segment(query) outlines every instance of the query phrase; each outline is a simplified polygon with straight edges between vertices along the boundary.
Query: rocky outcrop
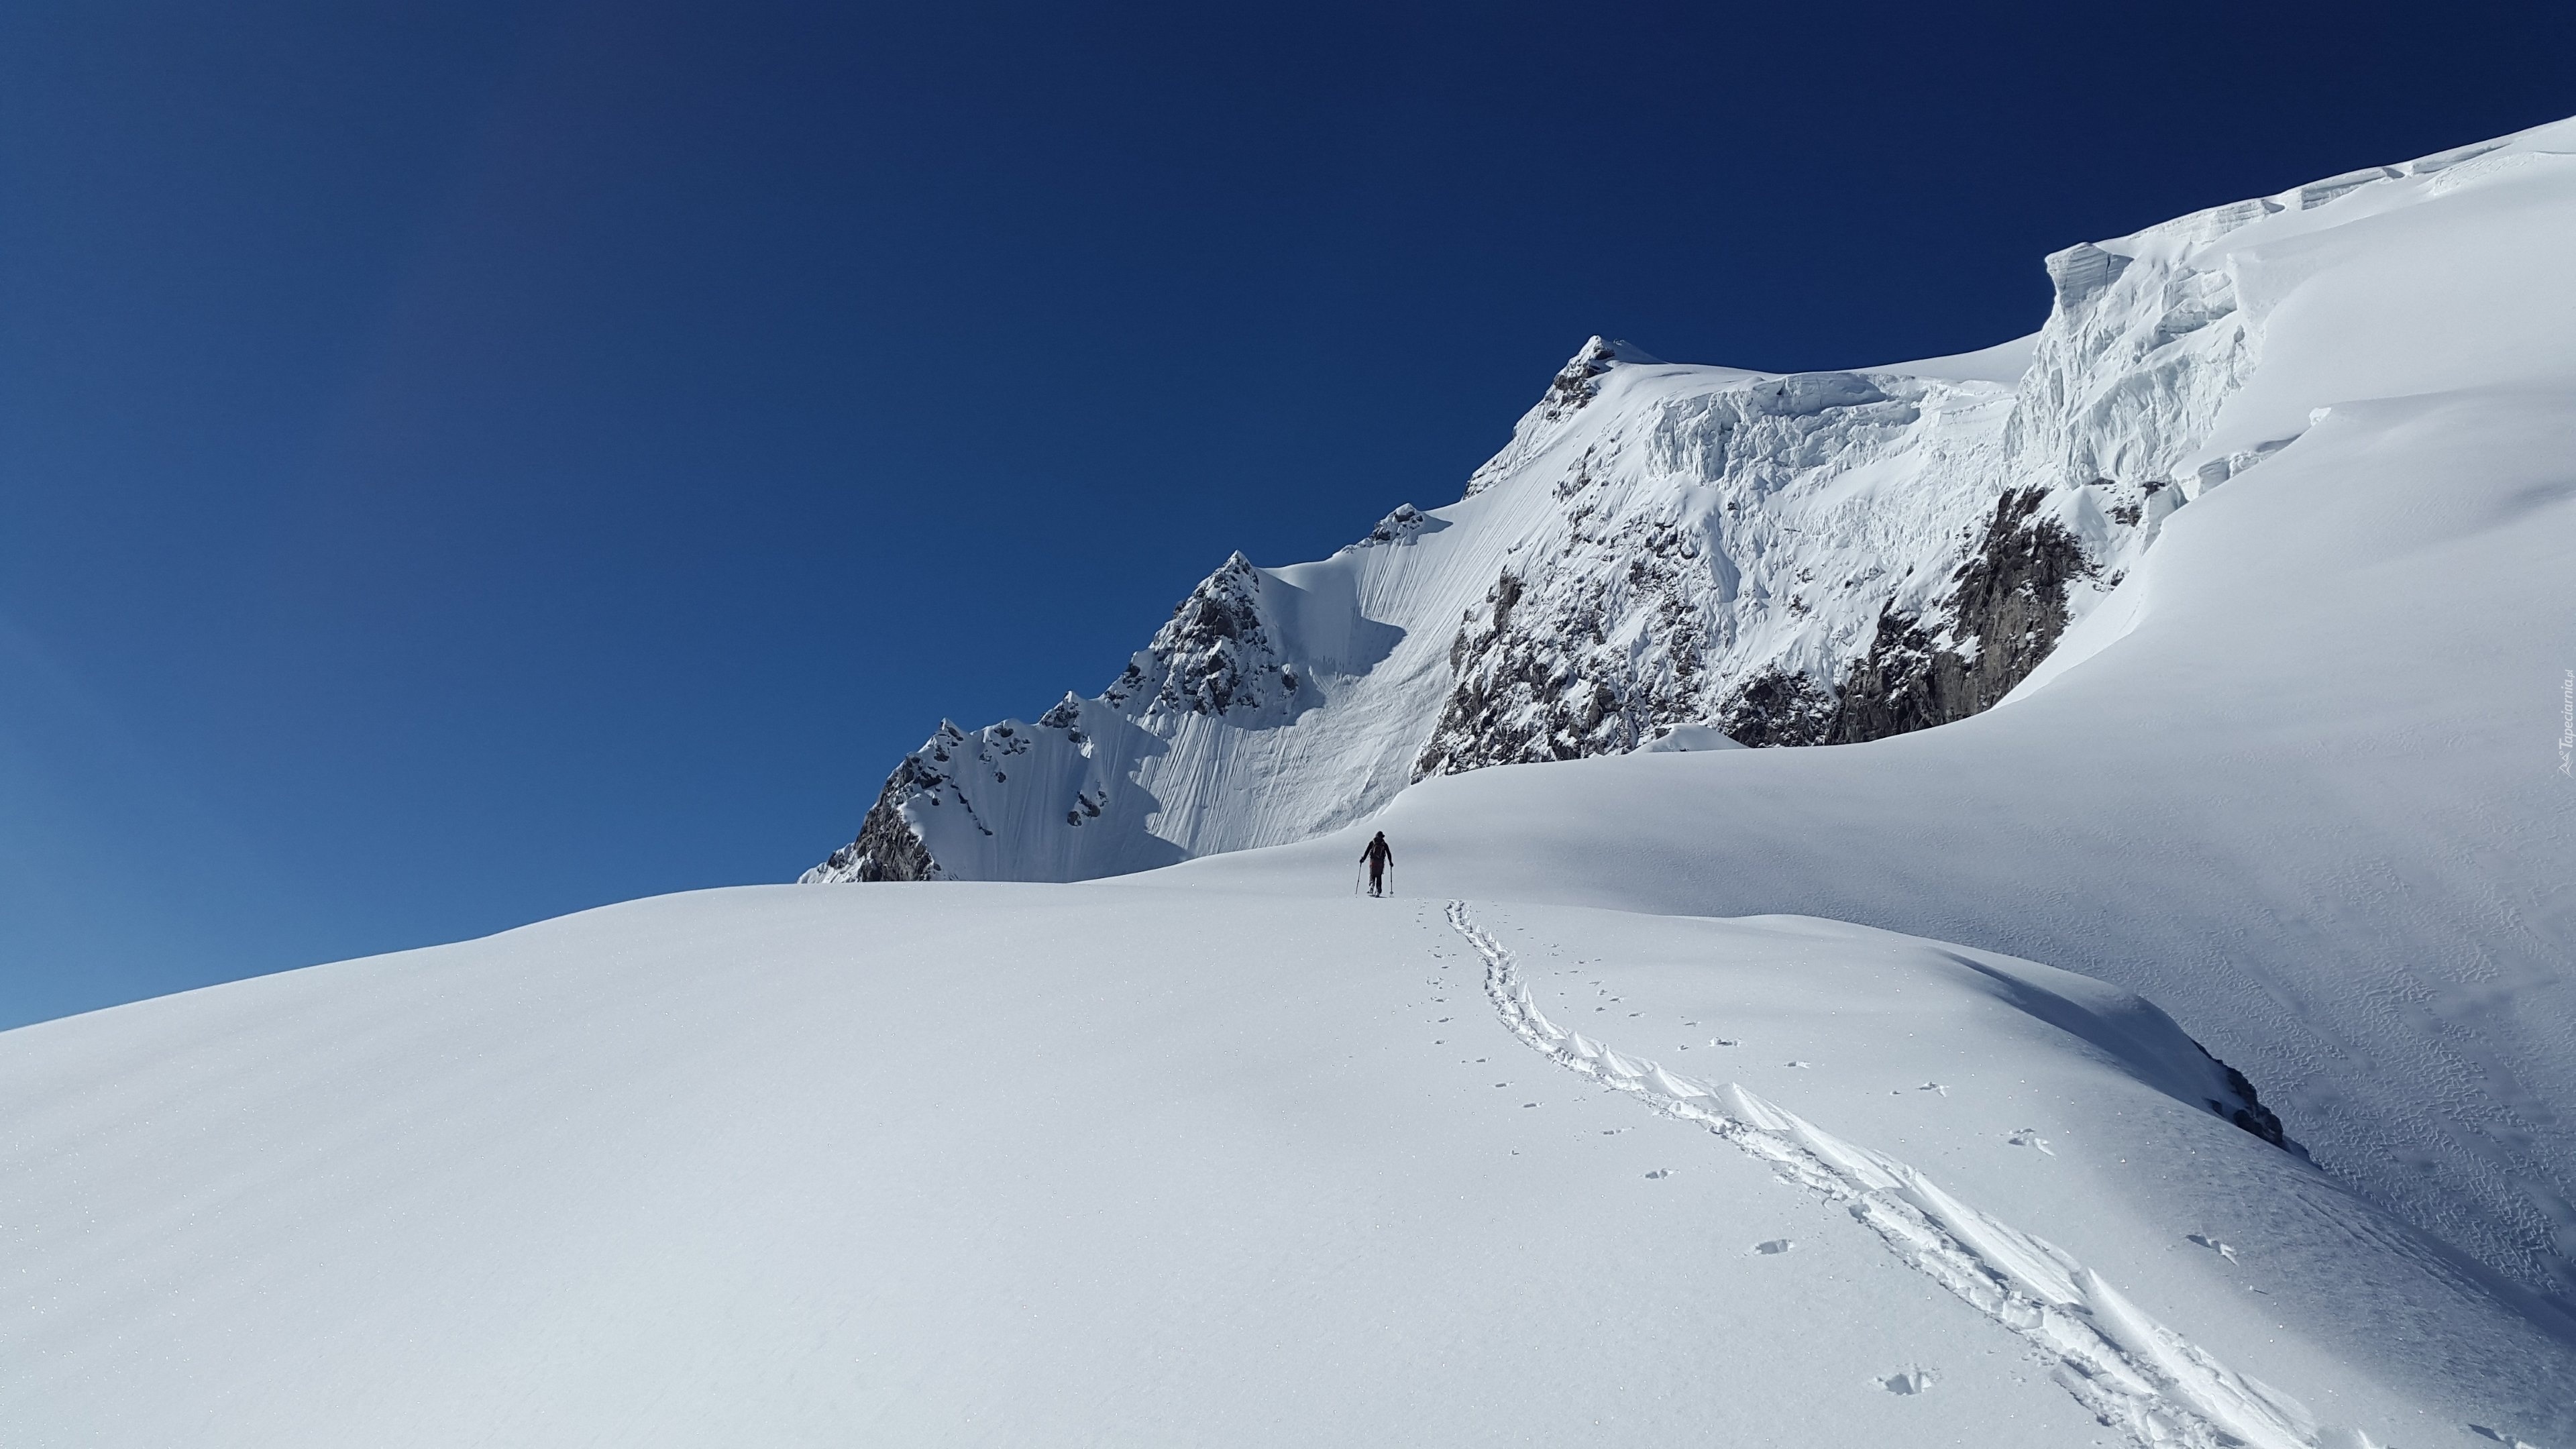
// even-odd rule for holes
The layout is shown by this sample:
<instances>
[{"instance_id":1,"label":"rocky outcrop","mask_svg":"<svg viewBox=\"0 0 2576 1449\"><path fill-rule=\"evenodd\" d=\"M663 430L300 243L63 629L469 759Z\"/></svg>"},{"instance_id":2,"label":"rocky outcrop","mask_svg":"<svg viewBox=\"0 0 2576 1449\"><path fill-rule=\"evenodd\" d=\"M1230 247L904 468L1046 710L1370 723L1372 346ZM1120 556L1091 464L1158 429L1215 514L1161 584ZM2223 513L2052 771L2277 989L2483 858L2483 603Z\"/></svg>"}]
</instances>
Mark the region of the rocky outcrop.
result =
<instances>
[{"instance_id":1,"label":"rocky outcrop","mask_svg":"<svg viewBox=\"0 0 2576 1449\"><path fill-rule=\"evenodd\" d=\"M1762 672L1733 691L1719 710L1714 727L1739 743L1752 747L1782 747L1825 743L1831 736L1837 702L1832 691L1803 674L1773 669Z\"/></svg>"},{"instance_id":2,"label":"rocky outcrop","mask_svg":"<svg viewBox=\"0 0 2576 1449\"><path fill-rule=\"evenodd\" d=\"M1239 551L1176 606L1172 617L1101 696L1111 707L1218 715L1274 708L1289 702L1297 692L1296 670L1283 659L1262 605L1263 576Z\"/></svg>"},{"instance_id":3,"label":"rocky outcrop","mask_svg":"<svg viewBox=\"0 0 2576 1449\"><path fill-rule=\"evenodd\" d=\"M1959 547L1947 528L1888 529L1827 502L1834 477L1918 453L1957 449L1950 414L2009 397L2000 384L1939 382L1904 376L1821 373L1754 379L1589 425L1590 443L1564 460L1551 480L1556 516L1463 620L1450 649L1452 686L1413 769L1415 778L1500 764L1567 759L1634 749L1680 726L1715 727L1750 745L1807 745L1828 739L1841 675L1864 649L1878 610L1925 569L1946 568ZM1982 485L1964 475L1944 485L1963 492Z\"/></svg>"},{"instance_id":4,"label":"rocky outcrop","mask_svg":"<svg viewBox=\"0 0 2576 1449\"><path fill-rule=\"evenodd\" d=\"M1562 541L1536 589L1507 567L1463 624L1449 651L1454 684L1412 772L1415 779L1498 764L1570 759L1633 750L1680 725L1705 723L1710 592L1715 587L1707 538L1688 519L1660 510L1626 518L1598 502L1577 511L1578 531ZM1561 486L1571 495L1592 488L1588 456Z\"/></svg>"},{"instance_id":5,"label":"rocky outcrop","mask_svg":"<svg viewBox=\"0 0 2576 1449\"><path fill-rule=\"evenodd\" d=\"M1540 406L1542 419L1551 423L1561 422L1593 400L1599 393L1598 379L1610 370L1617 356L1614 345L1595 335L1569 360L1552 381Z\"/></svg>"},{"instance_id":6,"label":"rocky outcrop","mask_svg":"<svg viewBox=\"0 0 2576 1449\"><path fill-rule=\"evenodd\" d=\"M1704 621L1675 561L1697 557L1675 546L1673 530L1623 541L1631 561L1619 591L1596 582L1557 590L1543 619L1523 606L1529 589L1516 573L1505 571L1452 643L1454 685L1415 769L1416 778L1497 764L1578 758L1630 749L1679 725L1706 724L1751 747L1788 747L1868 741L1966 718L1999 702L2048 655L2069 622L2069 589L2100 573L2085 545L2064 522L2043 510L2048 491L2026 487L1999 498L1974 546L1950 574L1951 588L1925 609L1881 603L1865 651L1836 667L1762 668L1731 684L1707 679ZM1652 669L1639 671L1640 650L1609 648L1610 620L1640 589L1661 605L1636 633L1660 637ZM2142 508L2115 504L2111 522L2126 529L2143 523ZM1784 607L1794 617L1805 605L1805 594L1792 592Z\"/></svg>"},{"instance_id":7,"label":"rocky outcrop","mask_svg":"<svg viewBox=\"0 0 2576 1449\"><path fill-rule=\"evenodd\" d=\"M1446 523L1408 504L1400 505L1379 522L1366 536L1347 548L1363 548L1382 545L1410 545L1426 532L1435 532L1447 527Z\"/></svg>"},{"instance_id":8,"label":"rocky outcrop","mask_svg":"<svg viewBox=\"0 0 2576 1449\"><path fill-rule=\"evenodd\" d=\"M1580 645L1598 640L1513 629L1513 615L1526 590L1520 576L1506 569L1487 594L1481 616L1462 629L1451 649L1451 667L1457 681L1413 771L1415 779L1502 763L1580 758L1605 752L1610 740L1624 738L1622 748L1638 743L1625 712L1635 692L1591 675Z\"/></svg>"},{"instance_id":9,"label":"rocky outcrop","mask_svg":"<svg viewBox=\"0 0 2576 1449\"><path fill-rule=\"evenodd\" d=\"M2288 1136L2278 1115L2261 1102L2253 1084L2242 1072L2218 1059L2203 1046L2201 1051L2223 1074L2233 1100L2207 1099L2207 1105L2212 1113L2226 1119L2242 1130L2284 1150L2306 1158L2307 1150Z\"/></svg>"},{"instance_id":10,"label":"rocky outcrop","mask_svg":"<svg viewBox=\"0 0 2576 1449\"><path fill-rule=\"evenodd\" d=\"M1855 743L1905 733L1968 717L1998 703L2047 656L2068 624L2068 588L2097 572L2083 545L2063 523L2039 513L2046 493L2036 488L2008 492L1999 500L1978 549L1953 574L1954 589L1927 616L1901 617L1891 608L1881 613L1869 650L1841 683L1839 703L1823 736L1826 743Z\"/></svg>"},{"instance_id":11,"label":"rocky outcrop","mask_svg":"<svg viewBox=\"0 0 2576 1449\"><path fill-rule=\"evenodd\" d=\"M916 798L932 798L945 779L924 766L921 754L906 758L888 780L864 820L856 838L800 877L799 884L940 880L942 872L917 831L904 816L903 804ZM955 731L955 726L943 724L943 736Z\"/></svg>"}]
</instances>

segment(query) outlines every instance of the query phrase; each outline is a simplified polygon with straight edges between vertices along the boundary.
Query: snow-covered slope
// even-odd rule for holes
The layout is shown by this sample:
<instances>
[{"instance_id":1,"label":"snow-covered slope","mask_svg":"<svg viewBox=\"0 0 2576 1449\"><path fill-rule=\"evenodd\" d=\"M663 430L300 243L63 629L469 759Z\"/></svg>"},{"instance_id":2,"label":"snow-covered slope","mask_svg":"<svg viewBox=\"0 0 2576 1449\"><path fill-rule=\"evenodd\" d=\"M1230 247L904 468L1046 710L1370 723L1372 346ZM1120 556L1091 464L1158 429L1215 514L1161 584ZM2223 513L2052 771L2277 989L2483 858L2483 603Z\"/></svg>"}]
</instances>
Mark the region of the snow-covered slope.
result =
<instances>
[{"instance_id":1,"label":"snow-covered slope","mask_svg":"<svg viewBox=\"0 0 2576 1449\"><path fill-rule=\"evenodd\" d=\"M1457 503L1425 513L1405 506L1332 560L1266 570L1237 555L1199 587L1104 694L972 732L948 724L890 778L859 836L808 879L1083 879L1310 836L1375 810L1416 778L1489 765L1620 753L1687 723L1717 728L1752 746L1861 742L1965 717L1997 703L2130 573L2174 511L2299 434L2306 417L2260 400L2312 384L2258 385L2229 437L2212 438L2221 410L2256 379L2310 360L2266 361L2278 310L2296 295L2307 311L2317 244L2391 208L2423 211L2427 228L2477 224L2479 179L2546 162L2552 142L2539 132L2208 210L2046 259L2056 299L2038 334L1976 354L1842 372L1781 375L1667 363L1596 337L1570 361ZM2498 365L2457 337L2418 371L2437 380Z\"/></svg>"},{"instance_id":2,"label":"snow-covered slope","mask_svg":"<svg viewBox=\"0 0 2576 1449\"><path fill-rule=\"evenodd\" d=\"M2576 783L2568 772L2576 687L2576 222L2576 125L2561 125L2459 164L2374 181L2179 248L2180 265L2227 272L2262 326L2260 367L2221 407L2188 471L2232 477L2165 521L2156 544L2005 705L1960 723L1858 746L1592 760L1425 782L1370 823L1388 830L1410 890L1711 915L1793 910L1970 943L2082 971L2144 993L2252 1078L2322 1165L2425 1228L2538 1289L2576 1290ZM1192 862L1171 878L1326 891L1345 885L1359 840L1347 835L1270 853Z\"/></svg>"},{"instance_id":3,"label":"snow-covered slope","mask_svg":"<svg viewBox=\"0 0 2576 1449\"><path fill-rule=\"evenodd\" d=\"M0 1435L17 1446L845 1445L1470 1445L1610 1441L1737 1444L2330 1446L2559 1441L2576 1430L2576 1356L2560 1319L2208 1109L2233 1088L2167 1017L2126 994L2034 964L1818 920L1692 921L1562 908L1244 897L1219 891L975 884L854 890L740 889L638 902L461 945L289 973L0 1034L0 1235L11 1271L0 1310Z\"/></svg>"}]
</instances>

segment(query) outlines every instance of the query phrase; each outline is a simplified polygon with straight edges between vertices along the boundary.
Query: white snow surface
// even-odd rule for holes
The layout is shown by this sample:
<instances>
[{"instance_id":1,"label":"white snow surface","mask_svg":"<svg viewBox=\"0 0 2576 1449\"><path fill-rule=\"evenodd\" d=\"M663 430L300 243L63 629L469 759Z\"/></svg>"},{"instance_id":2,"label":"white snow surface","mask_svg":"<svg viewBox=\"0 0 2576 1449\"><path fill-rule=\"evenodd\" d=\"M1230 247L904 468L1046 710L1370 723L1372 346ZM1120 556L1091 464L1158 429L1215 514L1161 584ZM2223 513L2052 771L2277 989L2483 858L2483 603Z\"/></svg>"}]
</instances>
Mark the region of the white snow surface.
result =
<instances>
[{"instance_id":1,"label":"white snow surface","mask_svg":"<svg viewBox=\"0 0 2576 1449\"><path fill-rule=\"evenodd\" d=\"M1568 1443L2383 1446L2576 1444L2576 991L2576 619L2567 584L2576 536L2576 123L2216 210L2053 259L2061 304L2027 351L1787 379L1606 354L1582 405L1541 404L1467 498L1309 566L1222 569L1123 684L1024 727L946 733L928 839L944 867L1066 879L1232 849L1119 881L741 888L635 902L458 945L292 972L0 1033L0 1444L44 1446ZM1708 594L1605 602L1604 634L1648 668L1672 619L1731 624L1725 669L1830 652L1849 615L1781 606L1798 569L1945 570L1958 525L2026 481L2110 562L2055 655L2000 707L1960 723L1856 746L1740 750L1698 721L1615 755L1406 781L1448 677L1448 644L1516 546L1587 588L1629 519L1696 541ZM2250 1077L2314 1160L2270 1146L2209 1110L2230 1088L2202 1045ZM2189 500L2095 528L2096 476ZM1358 843L1385 829L1398 899L1352 899Z\"/></svg>"},{"instance_id":2,"label":"white snow surface","mask_svg":"<svg viewBox=\"0 0 2576 1449\"><path fill-rule=\"evenodd\" d=\"M1745 747L1719 731L1706 725L1677 725L1639 748L1649 752L1672 753L1724 749L1740 749Z\"/></svg>"},{"instance_id":3,"label":"white snow surface","mask_svg":"<svg viewBox=\"0 0 2576 1449\"><path fill-rule=\"evenodd\" d=\"M2203 1106L2219 1072L2162 1013L2119 990L2031 963L1815 919L1690 920L1563 907L1249 896L1214 890L927 883L850 889L745 888L635 902L468 943L241 982L0 1035L0 1235L13 1271L0 1311L0 1419L13 1446L123 1445L1480 1444L1615 1439L1759 1444L2336 1446L2463 1441L2472 1424L2536 1444L2576 1431L2576 1351L2562 1318Z\"/></svg>"}]
</instances>

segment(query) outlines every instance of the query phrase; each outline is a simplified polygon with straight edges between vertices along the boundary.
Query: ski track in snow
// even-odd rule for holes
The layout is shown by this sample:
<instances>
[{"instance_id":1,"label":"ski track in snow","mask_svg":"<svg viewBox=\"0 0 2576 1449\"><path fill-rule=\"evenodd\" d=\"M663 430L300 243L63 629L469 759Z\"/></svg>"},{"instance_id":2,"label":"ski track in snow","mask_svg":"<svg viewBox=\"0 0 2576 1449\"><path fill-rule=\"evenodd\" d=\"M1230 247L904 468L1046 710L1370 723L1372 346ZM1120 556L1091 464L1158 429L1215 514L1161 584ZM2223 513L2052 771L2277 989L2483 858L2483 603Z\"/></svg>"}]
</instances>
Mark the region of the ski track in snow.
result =
<instances>
[{"instance_id":1,"label":"ski track in snow","mask_svg":"<svg viewBox=\"0 0 2576 1449\"><path fill-rule=\"evenodd\" d=\"M2226 1366L2131 1303L2098 1274L2056 1247L1964 1204L1897 1159L1835 1137L1735 1083L1712 1087L1558 1026L1539 1012L1508 948L1478 926L1462 901L1452 901L1446 918L1486 962L1485 989L1509 1030L1548 1059L1601 1084L1642 1098L1664 1114L1699 1124L1774 1169L1779 1178L1844 1208L1906 1263L2055 1360L2053 1378L2101 1422L2148 1449L2368 1449L2380 1442L2351 1429L2322 1428L2297 1401Z\"/></svg>"}]
</instances>

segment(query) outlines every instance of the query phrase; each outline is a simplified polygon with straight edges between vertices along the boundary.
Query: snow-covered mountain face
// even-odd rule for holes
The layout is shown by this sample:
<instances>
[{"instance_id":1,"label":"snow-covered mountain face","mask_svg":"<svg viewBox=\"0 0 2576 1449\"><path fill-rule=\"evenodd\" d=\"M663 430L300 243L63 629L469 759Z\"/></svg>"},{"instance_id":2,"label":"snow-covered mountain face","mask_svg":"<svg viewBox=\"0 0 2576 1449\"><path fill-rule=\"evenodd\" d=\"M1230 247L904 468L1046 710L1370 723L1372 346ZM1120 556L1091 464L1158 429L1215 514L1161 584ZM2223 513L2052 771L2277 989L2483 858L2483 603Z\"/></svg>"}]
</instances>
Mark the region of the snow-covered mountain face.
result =
<instances>
[{"instance_id":1,"label":"snow-covered mountain face","mask_svg":"<svg viewBox=\"0 0 2576 1449\"><path fill-rule=\"evenodd\" d=\"M1359 542L1318 563L1260 569L1238 554L1200 585L1105 692L971 732L949 723L896 769L853 841L806 880L1085 879L1314 836L1377 810L1413 780L1479 767L1629 752L1692 725L1759 747L1863 742L1967 717L2000 701L2121 583L2173 513L2297 434L2206 447L2221 407L2259 372L2268 307L2290 291L2275 260L2250 289L2235 237L2264 219L2333 206L2359 216L2355 194L2375 188L2430 200L2446 174L2508 143L2491 143L2215 208L2046 259L2056 299L2037 334L1981 352L1911 364L1786 375L1663 363L1626 344L1590 340L1448 508L1399 508Z\"/></svg>"},{"instance_id":2,"label":"snow-covered mountain face","mask_svg":"<svg viewBox=\"0 0 2576 1449\"><path fill-rule=\"evenodd\" d=\"M1800 745L1868 739L1956 719L1996 703L2121 576L2172 511L2226 472L2186 468L2221 403L2253 367L2260 326L2239 307L2232 270L2190 261L2190 245L2311 197L2307 188L2050 257L2057 302L2038 336L1973 355L1902 366L1786 376L1661 363L1624 344L1589 341L1449 508L1398 508L1358 543L1319 563L1260 570L1238 553L1200 585L1106 691L971 732L949 723L896 769L857 837L807 880L1082 879L1307 837L1372 812L1416 778L1490 765L1634 750L1683 726L1713 727L1748 745Z\"/></svg>"}]
</instances>

